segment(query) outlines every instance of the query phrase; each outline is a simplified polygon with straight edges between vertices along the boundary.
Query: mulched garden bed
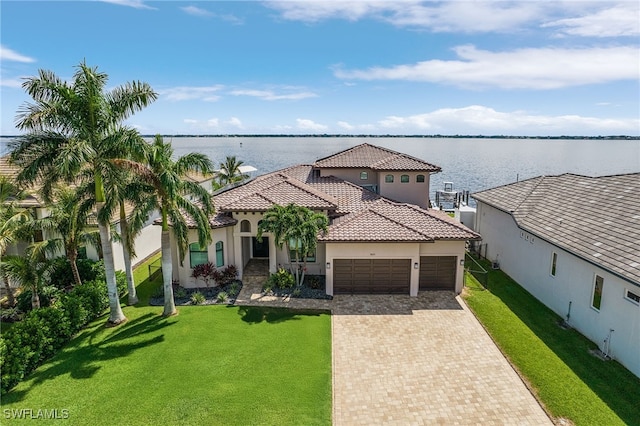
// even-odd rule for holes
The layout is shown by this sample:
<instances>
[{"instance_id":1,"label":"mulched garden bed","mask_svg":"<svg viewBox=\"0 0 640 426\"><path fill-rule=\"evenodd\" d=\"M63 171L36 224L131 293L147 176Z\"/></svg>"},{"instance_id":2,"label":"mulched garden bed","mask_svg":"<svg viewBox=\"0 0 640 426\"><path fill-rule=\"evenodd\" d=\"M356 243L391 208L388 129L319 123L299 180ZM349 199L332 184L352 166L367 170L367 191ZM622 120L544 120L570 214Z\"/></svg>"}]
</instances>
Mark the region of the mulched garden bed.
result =
<instances>
[{"instance_id":1,"label":"mulched garden bed","mask_svg":"<svg viewBox=\"0 0 640 426\"><path fill-rule=\"evenodd\" d=\"M189 288L184 288L177 284L173 283L173 288L174 298L176 306L185 306L194 305L191 299L194 293L198 292L204 296L204 301L197 305L231 304L235 303L236 299L242 288L242 281L236 280L224 286ZM149 304L153 306L164 306L164 296L161 286L158 291L150 299ZM223 300L219 300L219 296L221 292L225 292L228 296Z\"/></svg>"},{"instance_id":2,"label":"mulched garden bed","mask_svg":"<svg viewBox=\"0 0 640 426\"><path fill-rule=\"evenodd\" d=\"M325 283L325 277L312 275L305 278L302 287L282 288L276 287L272 288L267 291L263 288L261 294L265 296L269 296L286 297L306 299L316 299L333 300L332 296L326 294Z\"/></svg>"}]
</instances>

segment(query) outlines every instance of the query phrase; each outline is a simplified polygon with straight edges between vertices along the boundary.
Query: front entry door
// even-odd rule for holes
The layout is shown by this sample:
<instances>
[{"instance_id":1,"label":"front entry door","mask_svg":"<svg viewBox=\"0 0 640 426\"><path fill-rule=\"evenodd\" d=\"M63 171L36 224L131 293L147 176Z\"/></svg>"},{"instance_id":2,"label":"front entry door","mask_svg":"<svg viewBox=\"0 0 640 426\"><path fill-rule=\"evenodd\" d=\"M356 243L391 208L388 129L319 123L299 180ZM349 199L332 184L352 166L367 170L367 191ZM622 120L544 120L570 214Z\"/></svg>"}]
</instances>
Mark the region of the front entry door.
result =
<instances>
[{"instance_id":1,"label":"front entry door","mask_svg":"<svg viewBox=\"0 0 640 426\"><path fill-rule=\"evenodd\" d=\"M256 237L252 237L253 251L253 258L269 258L269 241L268 237L262 237L262 241L260 243Z\"/></svg>"}]
</instances>

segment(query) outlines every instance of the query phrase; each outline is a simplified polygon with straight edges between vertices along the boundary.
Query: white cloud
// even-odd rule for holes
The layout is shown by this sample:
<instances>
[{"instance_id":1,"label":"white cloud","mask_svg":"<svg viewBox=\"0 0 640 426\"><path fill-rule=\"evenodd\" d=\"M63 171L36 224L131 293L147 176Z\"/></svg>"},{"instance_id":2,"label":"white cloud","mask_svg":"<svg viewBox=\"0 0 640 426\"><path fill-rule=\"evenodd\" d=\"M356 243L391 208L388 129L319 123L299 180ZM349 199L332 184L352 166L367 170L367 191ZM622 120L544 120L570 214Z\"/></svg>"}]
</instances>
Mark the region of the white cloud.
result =
<instances>
[{"instance_id":1,"label":"white cloud","mask_svg":"<svg viewBox=\"0 0 640 426\"><path fill-rule=\"evenodd\" d=\"M555 20L542 25L542 27L558 27L560 32L567 35L594 37L636 36L640 34L640 4L634 1L621 3L598 11L575 18L568 18Z\"/></svg>"},{"instance_id":2,"label":"white cloud","mask_svg":"<svg viewBox=\"0 0 640 426\"><path fill-rule=\"evenodd\" d=\"M157 10L156 8L145 4L143 0L100 0L106 3L109 3L124 6L130 7L138 9Z\"/></svg>"},{"instance_id":3,"label":"white cloud","mask_svg":"<svg viewBox=\"0 0 640 426\"><path fill-rule=\"evenodd\" d=\"M470 32L503 31L520 28L526 23L539 19L547 8L536 2L505 2L471 1L429 2L410 0L392 2L372 0L368 1L362 0L361 1L329 1L313 2L291 1L275 1L265 3L269 7L279 11L284 19L308 22L315 22L335 18L353 21L366 18L371 18L385 21L397 26L427 28L437 32L454 31Z\"/></svg>"},{"instance_id":4,"label":"white cloud","mask_svg":"<svg viewBox=\"0 0 640 426\"><path fill-rule=\"evenodd\" d=\"M315 93L307 91L302 91L287 93L277 93L273 91L269 90L238 89L230 92L230 94L237 96L246 96L255 97L260 99L269 101L282 100L299 100L307 98L318 97Z\"/></svg>"},{"instance_id":5,"label":"white cloud","mask_svg":"<svg viewBox=\"0 0 640 426\"><path fill-rule=\"evenodd\" d=\"M235 117L232 117L225 123L233 127L242 128L243 128L243 126L242 122L239 118Z\"/></svg>"},{"instance_id":6,"label":"white cloud","mask_svg":"<svg viewBox=\"0 0 640 426\"><path fill-rule=\"evenodd\" d=\"M362 70L345 70L341 68L335 68L334 73L336 77L349 80L399 80L449 84L469 88L477 88L496 87L506 89L550 89L623 80L638 80L638 47L585 48L581 49L553 48L526 48L503 52L494 52L478 49L472 45L457 46L454 50L460 59L456 60L430 60L412 64L389 67L374 67Z\"/></svg>"},{"instance_id":7,"label":"white cloud","mask_svg":"<svg viewBox=\"0 0 640 426\"><path fill-rule=\"evenodd\" d=\"M325 125L320 124L308 119L296 119L298 129L306 131L311 131L318 132L325 131L329 128Z\"/></svg>"},{"instance_id":8,"label":"white cloud","mask_svg":"<svg viewBox=\"0 0 640 426\"><path fill-rule=\"evenodd\" d=\"M186 13L190 15L201 17L211 17L215 15L211 12L205 9L200 8L195 6L187 6L185 7L181 7L180 9L184 11Z\"/></svg>"},{"instance_id":9,"label":"white cloud","mask_svg":"<svg viewBox=\"0 0 640 426\"><path fill-rule=\"evenodd\" d=\"M640 126L640 119L615 119L566 115L555 116L530 114L524 111L501 112L485 106L474 105L462 108L445 108L426 113L403 117L399 116L390 116L378 122L378 128L401 133L410 133L414 131L447 134L482 134L486 135L499 134L525 135L618 134L629 134L636 135Z\"/></svg>"},{"instance_id":10,"label":"white cloud","mask_svg":"<svg viewBox=\"0 0 640 426\"><path fill-rule=\"evenodd\" d=\"M197 124L198 122L198 120L192 119L187 119L189 118L183 120L183 122L187 124Z\"/></svg>"},{"instance_id":11,"label":"white cloud","mask_svg":"<svg viewBox=\"0 0 640 426\"><path fill-rule=\"evenodd\" d=\"M214 102L220 99L220 96L214 94L223 88L222 84L213 86L180 86L158 91L161 96L166 96L168 100L175 101L180 101L198 99L198 100Z\"/></svg>"},{"instance_id":12,"label":"white cloud","mask_svg":"<svg viewBox=\"0 0 640 426\"><path fill-rule=\"evenodd\" d=\"M16 79L11 79L1 78L0 81L0 86L4 87L15 88L21 88L22 86L23 81Z\"/></svg>"},{"instance_id":13,"label":"white cloud","mask_svg":"<svg viewBox=\"0 0 640 426\"><path fill-rule=\"evenodd\" d=\"M32 63L37 61L35 59L21 54L10 49L0 44L0 61L9 61L27 63Z\"/></svg>"},{"instance_id":14,"label":"white cloud","mask_svg":"<svg viewBox=\"0 0 640 426\"><path fill-rule=\"evenodd\" d=\"M210 118L212 119L208 119L206 123L207 127L213 128L217 128L219 125L219 119L217 118Z\"/></svg>"}]
</instances>

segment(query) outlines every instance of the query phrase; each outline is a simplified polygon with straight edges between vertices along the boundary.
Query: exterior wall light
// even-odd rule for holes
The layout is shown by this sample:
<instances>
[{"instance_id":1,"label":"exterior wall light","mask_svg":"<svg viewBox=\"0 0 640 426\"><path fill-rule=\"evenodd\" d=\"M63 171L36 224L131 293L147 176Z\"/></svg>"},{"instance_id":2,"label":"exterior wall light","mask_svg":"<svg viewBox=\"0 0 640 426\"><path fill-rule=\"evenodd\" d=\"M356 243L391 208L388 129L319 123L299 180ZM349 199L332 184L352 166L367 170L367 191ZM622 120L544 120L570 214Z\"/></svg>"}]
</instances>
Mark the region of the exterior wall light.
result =
<instances>
[{"instance_id":1,"label":"exterior wall light","mask_svg":"<svg viewBox=\"0 0 640 426\"><path fill-rule=\"evenodd\" d=\"M330 262L326 262L326 269L330 269L331 265L331 264Z\"/></svg>"},{"instance_id":2,"label":"exterior wall light","mask_svg":"<svg viewBox=\"0 0 640 426\"><path fill-rule=\"evenodd\" d=\"M419 269L419 264L420 263L416 262L414 264L414 269Z\"/></svg>"},{"instance_id":3,"label":"exterior wall light","mask_svg":"<svg viewBox=\"0 0 640 426\"><path fill-rule=\"evenodd\" d=\"M466 259L462 258L460 260L460 266L464 266L465 262L465 260Z\"/></svg>"}]
</instances>

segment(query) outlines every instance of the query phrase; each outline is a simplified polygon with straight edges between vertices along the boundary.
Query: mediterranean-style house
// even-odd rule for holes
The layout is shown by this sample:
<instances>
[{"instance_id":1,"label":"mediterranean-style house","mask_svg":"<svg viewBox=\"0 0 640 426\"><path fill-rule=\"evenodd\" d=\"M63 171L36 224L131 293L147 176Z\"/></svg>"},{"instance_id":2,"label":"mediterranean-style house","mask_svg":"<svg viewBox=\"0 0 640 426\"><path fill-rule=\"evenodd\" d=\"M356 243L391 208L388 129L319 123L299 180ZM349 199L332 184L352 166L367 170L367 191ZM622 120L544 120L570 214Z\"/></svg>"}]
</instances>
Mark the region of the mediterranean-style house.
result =
<instances>
[{"instance_id":1,"label":"mediterranean-style house","mask_svg":"<svg viewBox=\"0 0 640 426\"><path fill-rule=\"evenodd\" d=\"M477 202L476 231L482 234L482 243L486 256L538 299L568 322L568 324L597 344L603 353L617 360L636 375L640 377L640 248L640 172L622 175L593 177L565 174L557 176L542 176L471 194Z\"/></svg>"},{"instance_id":2,"label":"mediterranean-style house","mask_svg":"<svg viewBox=\"0 0 640 426\"><path fill-rule=\"evenodd\" d=\"M156 211L149 218L140 234L135 238L135 247L136 257L133 261L133 266L135 266L146 258L159 251L161 230L152 224L159 215ZM48 216L49 212L46 206L40 199L37 194L32 192L27 194L25 198L17 202L17 206L33 210L35 217L39 219ZM0 175L5 176L11 179L15 179L19 172L19 168L9 162L9 156L4 156L0 158ZM113 244L114 266L116 270L125 270L124 257L121 243L115 240ZM28 243L26 242L22 242L8 247L7 254L18 255L23 253ZM87 259L99 260L99 255L95 247L85 247ZM36 241L41 241L52 236L38 233L34 237ZM119 233L119 217L114 218L111 223ZM131 210L131 206L127 204L126 209L128 215ZM97 231L97 224L94 224Z\"/></svg>"},{"instance_id":3,"label":"mediterranean-style house","mask_svg":"<svg viewBox=\"0 0 640 426\"><path fill-rule=\"evenodd\" d=\"M199 247L195 230L191 230L189 250L183 263L179 262L176 246L172 240L174 278L184 287L196 287L202 285L192 276L192 268L210 261L220 268L232 264L236 266L241 278L246 266L254 259L268 259L268 271L274 272L287 262L286 253L278 248L267 232L261 242L255 237L264 212L272 206L293 203L327 215L330 221L328 232L318 236L318 248L307 257L307 274L326 276L326 294L379 293L397 293L415 296L422 290L441 289L460 292L463 285L465 246L468 240L477 240L480 236L441 211L429 208L429 176L441 169L414 157L369 144L362 144L316 161L312 164L294 166L263 175L229 189L219 191L214 197L215 214L210 220L213 242L203 250Z\"/></svg>"}]
</instances>

